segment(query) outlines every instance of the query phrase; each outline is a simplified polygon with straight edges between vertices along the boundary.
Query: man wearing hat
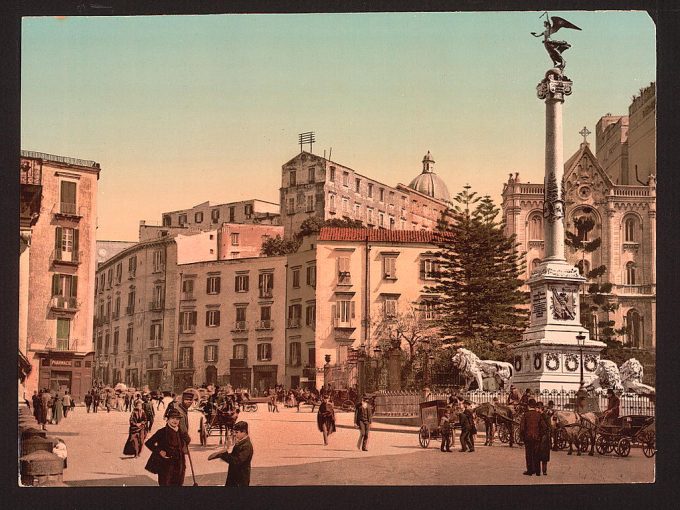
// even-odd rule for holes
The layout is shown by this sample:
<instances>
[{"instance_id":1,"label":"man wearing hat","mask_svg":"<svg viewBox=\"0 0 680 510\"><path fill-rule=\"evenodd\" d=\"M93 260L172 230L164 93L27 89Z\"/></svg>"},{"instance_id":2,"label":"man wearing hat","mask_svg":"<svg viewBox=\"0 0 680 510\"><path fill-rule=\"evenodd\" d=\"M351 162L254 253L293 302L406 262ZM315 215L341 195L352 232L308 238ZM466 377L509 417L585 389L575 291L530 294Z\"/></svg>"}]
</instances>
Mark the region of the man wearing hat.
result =
<instances>
[{"instance_id":1,"label":"man wearing hat","mask_svg":"<svg viewBox=\"0 0 680 510\"><path fill-rule=\"evenodd\" d=\"M536 409L536 402L534 398L530 398L527 403L528 409L524 414L520 422L520 435L525 444L525 452L526 470L523 474L530 476L534 474L541 476L539 456L539 450L541 437L546 433L545 423L541 415Z\"/></svg>"},{"instance_id":2,"label":"man wearing hat","mask_svg":"<svg viewBox=\"0 0 680 510\"><path fill-rule=\"evenodd\" d=\"M507 401L507 405L517 405L520 403L521 397L518 390L515 386L515 385L510 384L510 391L508 395Z\"/></svg>"},{"instance_id":3,"label":"man wearing hat","mask_svg":"<svg viewBox=\"0 0 680 510\"><path fill-rule=\"evenodd\" d=\"M145 468L150 471L158 474L158 482L160 486L183 486L186 467L185 458L185 452L190 441L189 435L180 429L181 414L177 409L173 409L168 412L166 426L160 429L149 439L145 443L146 447L153 451Z\"/></svg>"},{"instance_id":4,"label":"man wearing hat","mask_svg":"<svg viewBox=\"0 0 680 510\"><path fill-rule=\"evenodd\" d=\"M248 424L244 421L239 421L234 424L233 430L236 436L236 441L230 454L227 449L211 454L208 458L208 460L219 458L229 464L228 472L225 486L250 486L251 461L254 453L252 444L248 434Z\"/></svg>"},{"instance_id":5,"label":"man wearing hat","mask_svg":"<svg viewBox=\"0 0 680 510\"><path fill-rule=\"evenodd\" d=\"M477 432L474 422L474 417L471 408L472 403L468 400L463 400L463 411L459 415L459 420L461 427L460 441L461 445L460 452L467 452L465 451L475 452L473 435Z\"/></svg>"},{"instance_id":6,"label":"man wearing hat","mask_svg":"<svg viewBox=\"0 0 680 510\"><path fill-rule=\"evenodd\" d=\"M192 404L195 396L193 392L189 391L186 391L182 393L181 403L174 408L180 413L180 421L179 426L182 431L188 435L189 427L188 415L188 411ZM188 446L187 448L185 444L185 454L188 450Z\"/></svg>"},{"instance_id":7,"label":"man wearing hat","mask_svg":"<svg viewBox=\"0 0 680 510\"><path fill-rule=\"evenodd\" d=\"M368 397L364 395L362 399L361 403L357 404L355 412L355 424L360 430L360 435L357 444L357 448L367 452L367 444L371 421L372 421L372 412Z\"/></svg>"}]
</instances>

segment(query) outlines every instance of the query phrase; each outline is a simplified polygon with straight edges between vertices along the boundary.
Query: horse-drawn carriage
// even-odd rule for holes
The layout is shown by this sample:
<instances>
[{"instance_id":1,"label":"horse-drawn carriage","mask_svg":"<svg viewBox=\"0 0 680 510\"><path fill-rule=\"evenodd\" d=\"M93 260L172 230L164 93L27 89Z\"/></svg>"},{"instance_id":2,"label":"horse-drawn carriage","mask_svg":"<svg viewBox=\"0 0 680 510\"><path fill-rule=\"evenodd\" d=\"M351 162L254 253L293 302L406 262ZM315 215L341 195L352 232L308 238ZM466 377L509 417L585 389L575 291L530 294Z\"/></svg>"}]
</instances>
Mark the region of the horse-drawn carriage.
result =
<instances>
[{"instance_id":1,"label":"horse-drawn carriage","mask_svg":"<svg viewBox=\"0 0 680 510\"><path fill-rule=\"evenodd\" d=\"M331 399L336 410L348 412L353 412L356 407L356 403L351 397L349 390L345 389L337 389L332 391Z\"/></svg>"},{"instance_id":2,"label":"horse-drawn carriage","mask_svg":"<svg viewBox=\"0 0 680 510\"><path fill-rule=\"evenodd\" d=\"M441 440L442 436L440 425L445 410L449 409L447 402L444 400L433 400L419 403L421 426L418 433L419 443L422 448L427 448L432 439ZM450 422L452 431L453 431L454 424L453 420Z\"/></svg>"},{"instance_id":3,"label":"horse-drawn carriage","mask_svg":"<svg viewBox=\"0 0 680 510\"><path fill-rule=\"evenodd\" d=\"M632 446L641 446L646 457L650 457L654 456L656 452L655 443L656 439L655 428L655 420L653 416L641 415L630 415L617 418L610 422L606 422L600 425L598 429L598 433L595 442L595 447L598 452L603 455L614 451L618 456L625 457L629 455Z\"/></svg>"}]
</instances>

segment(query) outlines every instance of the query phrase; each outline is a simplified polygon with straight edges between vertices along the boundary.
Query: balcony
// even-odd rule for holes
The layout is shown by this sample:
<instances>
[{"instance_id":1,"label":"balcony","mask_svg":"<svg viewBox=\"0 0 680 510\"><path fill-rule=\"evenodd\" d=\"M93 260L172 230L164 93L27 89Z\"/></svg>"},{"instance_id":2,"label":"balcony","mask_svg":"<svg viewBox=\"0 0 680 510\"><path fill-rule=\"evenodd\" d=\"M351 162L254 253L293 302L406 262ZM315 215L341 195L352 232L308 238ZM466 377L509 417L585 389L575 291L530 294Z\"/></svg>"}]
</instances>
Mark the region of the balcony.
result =
<instances>
[{"instance_id":1,"label":"balcony","mask_svg":"<svg viewBox=\"0 0 680 510\"><path fill-rule=\"evenodd\" d=\"M616 293L620 295L656 295L656 284L647 284L645 285L615 285L615 290L611 293Z\"/></svg>"},{"instance_id":2,"label":"balcony","mask_svg":"<svg viewBox=\"0 0 680 510\"><path fill-rule=\"evenodd\" d=\"M187 370L194 369L194 365L192 360L179 360L178 362L177 369L183 370Z\"/></svg>"},{"instance_id":3,"label":"balcony","mask_svg":"<svg viewBox=\"0 0 680 510\"><path fill-rule=\"evenodd\" d=\"M131 269L128 273L128 280L132 280L135 279L136 275L136 269L132 270Z\"/></svg>"},{"instance_id":4,"label":"balcony","mask_svg":"<svg viewBox=\"0 0 680 510\"><path fill-rule=\"evenodd\" d=\"M274 325L274 321L272 320L260 320L256 322L255 329L258 330L269 330L273 329Z\"/></svg>"},{"instance_id":5,"label":"balcony","mask_svg":"<svg viewBox=\"0 0 680 510\"><path fill-rule=\"evenodd\" d=\"M192 324L193 325L183 325L181 329L181 333L184 334L194 334L196 331L196 326Z\"/></svg>"},{"instance_id":6,"label":"balcony","mask_svg":"<svg viewBox=\"0 0 680 510\"><path fill-rule=\"evenodd\" d=\"M352 285L350 272L346 271L342 271L338 273L338 277L337 284L340 285Z\"/></svg>"},{"instance_id":7,"label":"balcony","mask_svg":"<svg viewBox=\"0 0 680 510\"><path fill-rule=\"evenodd\" d=\"M247 358L239 358L237 359L230 359L230 368L247 368Z\"/></svg>"},{"instance_id":8,"label":"balcony","mask_svg":"<svg viewBox=\"0 0 680 510\"><path fill-rule=\"evenodd\" d=\"M152 272L155 273L160 273L165 272L165 265L164 263L160 263L158 264L154 264L153 267Z\"/></svg>"},{"instance_id":9,"label":"balcony","mask_svg":"<svg viewBox=\"0 0 680 510\"><path fill-rule=\"evenodd\" d=\"M72 220L79 221L82 216L81 207L77 207L75 203L64 202L60 202L58 210L53 210L53 214L58 217L64 219L68 219ZM55 208L58 206L55 204Z\"/></svg>"},{"instance_id":10,"label":"balcony","mask_svg":"<svg viewBox=\"0 0 680 510\"><path fill-rule=\"evenodd\" d=\"M48 342L47 348L51 350L60 351L76 351L78 347L79 340L74 338L68 339L63 339L57 338L54 346L52 346L52 338Z\"/></svg>"},{"instance_id":11,"label":"balcony","mask_svg":"<svg viewBox=\"0 0 680 510\"><path fill-rule=\"evenodd\" d=\"M295 317L291 318L287 318L287 328L299 328L301 324L301 320L300 317Z\"/></svg>"},{"instance_id":12,"label":"balcony","mask_svg":"<svg viewBox=\"0 0 680 510\"><path fill-rule=\"evenodd\" d=\"M127 306L125 310L126 311L126 315L133 315L134 313L134 306Z\"/></svg>"},{"instance_id":13,"label":"balcony","mask_svg":"<svg viewBox=\"0 0 680 510\"><path fill-rule=\"evenodd\" d=\"M59 296L53 296L51 300L50 306L52 310L59 311L76 312L79 308L79 303L75 297Z\"/></svg>"},{"instance_id":14,"label":"balcony","mask_svg":"<svg viewBox=\"0 0 680 510\"><path fill-rule=\"evenodd\" d=\"M67 251L63 251L59 249L53 251L52 256L52 260L53 264L57 264L69 266L75 266L79 265L83 255L82 251L77 252Z\"/></svg>"},{"instance_id":15,"label":"balcony","mask_svg":"<svg viewBox=\"0 0 680 510\"><path fill-rule=\"evenodd\" d=\"M162 311L164 307L164 304L162 300L155 300L151 302L150 301L148 308L151 311Z\"/></svg>"},{"instance_id":16,"label":"balcony","mask_svg":"<svg viewBox=\"0 0 680 510\"><path fill-rule=\"evenodd\" d=\"M333 318L333 327L337 329L355 329L359 321L355 319L342 320L338 318Z\"/></svg>"},{"instance_id":17,"label":"balcony","mask_svg":"<svg viewBox=\"0 0 680 510\"><path fill-rule=\"evenodd\" d=\"M273 296L273 291L272 289L264 290L260 289L259 296L259 298L272 298Z\"/></svg>"},{"instance_id":18,"label":"balcony","mask_svg":"<svg viewBox=\"0 0 680 510\"><path fill-rule=\"evenodd\" d=\"M235 321L233 326L232 331L236 332L240 332L247 331L248 329L248 325L247 321Z\"/></svg>"},{"instance_id":19,"label":"balcony","mask_svg":"<svg viewBox=\"0 0 680 510\"><path fill-rule=\"evenodd\" d=\"M112 314L112 320L114 320L119 319L120 315L120 313L116 311L115 310Z\"/></svg>"},{"instance_id":20,"label":"balcony","mask_svg":"<svg viewBox=\"0 0 680 510\"><path fill-rule=\"evenodd\" d=\"M196 299L193 293L194 292L182 292L181 295L181 300L194 300Z\"/></svg>"}]
</instances>

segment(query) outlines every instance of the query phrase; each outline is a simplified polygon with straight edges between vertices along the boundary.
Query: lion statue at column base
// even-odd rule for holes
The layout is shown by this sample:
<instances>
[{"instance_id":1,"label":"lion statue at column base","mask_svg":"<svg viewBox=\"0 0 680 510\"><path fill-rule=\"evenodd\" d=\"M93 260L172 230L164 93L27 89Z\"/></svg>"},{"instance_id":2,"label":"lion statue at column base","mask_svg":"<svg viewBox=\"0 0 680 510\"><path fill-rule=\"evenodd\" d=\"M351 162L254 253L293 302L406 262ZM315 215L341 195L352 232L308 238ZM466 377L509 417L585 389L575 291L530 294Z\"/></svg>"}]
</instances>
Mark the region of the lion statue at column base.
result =
<instances>
[{"instance_id":1,"label":"lion statue at column base","mask_svg":"<svg viewBox=\"0 0 680 510\"><path fill-rule=\"evenodd\" d=\"M615 363L610 360L600 359L594 373L594 378L586 385L585 389L588 391L594 391L597 395L608 389L614 389L615 391L622 392L624 388L622 384L619 369Z\"/></svg>"},{"instance_id":2,"label":"lion statue at column base","mask_svg":"<svg viewBox=\"0 0 680 510\"><path fill-rule=\"evenodd\" d=\"M470 350L463 348L458 348L452 359L454 365L465 379L466 383L466 391L475 380L480 390L485 390L483 383L484 378L494 378L502 389L507 387L513 374L513 367L511 363L492 360L482 360Z\"/></svg>"},{"instance_id":3,"label":"lion statue at column base","mask_svg":"<svg viewBox=\"0 0 680 510\"><path fill-rule=\"evenodd\" d=\"M631 358L622 364L619 369L621 381L625 391L647 396L655 396L655 388L642 383L643 373L643 365L635 358Z\"/></svg>"}]
</instances>

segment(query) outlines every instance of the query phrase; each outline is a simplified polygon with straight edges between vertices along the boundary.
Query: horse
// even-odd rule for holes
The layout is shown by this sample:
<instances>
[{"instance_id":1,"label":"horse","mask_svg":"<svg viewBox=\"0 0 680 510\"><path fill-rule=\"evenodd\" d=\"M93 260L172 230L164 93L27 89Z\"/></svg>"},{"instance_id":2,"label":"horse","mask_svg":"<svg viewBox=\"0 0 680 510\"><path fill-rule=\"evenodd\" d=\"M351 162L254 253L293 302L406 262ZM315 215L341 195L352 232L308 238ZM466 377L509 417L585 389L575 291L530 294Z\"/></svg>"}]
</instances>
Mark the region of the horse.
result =
<instances>
[{"instance_id":1,"label":"horse","mask_svg":"<svg viewBox=\"0 0 680 510\"><path fill-rule=\"evenodd\" d=\"M466 391L471 386L472 382L476 380L479 389L483 391L483 377L493 377L498 381L500 386L504 387L509 383L513 373L513 369L512 364L493 360L482 360L470 350L463 348L458 348L452 359L453 364L462 374L466 382Z\"/></svg>"},{"instance_id":2,"label":"horse","mask_svg":"<svg viewBox=\"0 0 680 510\"><path fill-rule=\"evenodd\" d=\"M553 418L557 423L558 430L562 431L565 439L569 444L568 455L572 455L574 445L576 446L577 456L580 456L582 451L586 450L588 446L590 447L588 455L593 457L596 436L601 420L594 412L579 413L575 411L557 411L553 414ZM587 441L587 445L581 445L582 441Z\"/></svg>"},{"instance_id":3,"label":"horse","mask_svg":"<svg viewBox=\"0 0 680 510\"><path fill-rule=\"evenodd\" d=\"M486 433L486 440L485 445L492 446L495 426L495 424L500 424L501 427L506 427L509 440L514 431L516 423L514 420L515 413L510 406L502 404L494 404L486 402L478 405L474 410L475 415L484 421ZM510 441L511 446L513 441Z\"/></svg>"}]
</instances>

